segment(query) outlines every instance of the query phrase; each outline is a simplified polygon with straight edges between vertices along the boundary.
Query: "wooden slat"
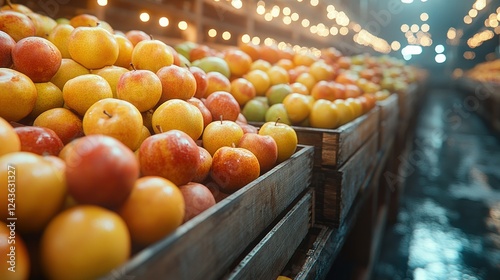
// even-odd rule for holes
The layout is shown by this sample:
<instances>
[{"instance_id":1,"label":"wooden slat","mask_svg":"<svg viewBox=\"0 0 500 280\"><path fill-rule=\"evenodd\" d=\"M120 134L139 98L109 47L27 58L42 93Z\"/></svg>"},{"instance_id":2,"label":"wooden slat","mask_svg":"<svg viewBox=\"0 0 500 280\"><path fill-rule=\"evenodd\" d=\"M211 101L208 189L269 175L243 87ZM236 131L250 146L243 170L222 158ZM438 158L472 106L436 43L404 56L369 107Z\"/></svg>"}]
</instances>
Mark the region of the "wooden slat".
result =
<instances>
[{"instance_id":1,"label":"wooden slat","mask_svg":"<svg viewBox=\"0 0 500 280\"><path fill-rule=\"evenodd\" d=\"M299 245L305 237L311 224L312 189L307 192L285 216L240 263L235 270L228 275L225 279L276 279L292 256Z\"/></svg>"},{"instance_id":2,"label":"wooden slat","mask_svg":"<svg viewBox=\"0 0 500 280\"><path fill-rule=\"evenodd\" d=\"M140 252L125 265L104 279L117 279L118 274L123 279L131 275L135 280L142 279L220 279L251 242L257 237L310 185L313 160L313 148L308 146L300 146L294 155L257 179L178 228L175 232L164 239Z\"/></svg>"},{"instance_id":3,"label":"wooden slat","mask_svg":"<svg viewBox=\"0 0 500 280\"><path fill-rule=\"evenodd\" d=\"M398 94L391 94L387 99L377 102L377 107L378 105L380 109L379 132L379 150L384 150L389 148L388 144L393 137L394 139L397 132L399 111L398 102Z\"/></svg>"},{"instance_id":4,"label":"wooden slat","mask_svg":"<svg viewBox=\"0 0 500 280\"><path fill-rule=\"evenodd\" d=\"M378 139L378 134L376 133L339 169L323 168L313 170L313 185L315 188L316 204L315 202L316 218L316 222L337 226L343 221L352 205L355 198L366 178L370 177L370 172L377 163Z\"/></svg>"}]
</instances>

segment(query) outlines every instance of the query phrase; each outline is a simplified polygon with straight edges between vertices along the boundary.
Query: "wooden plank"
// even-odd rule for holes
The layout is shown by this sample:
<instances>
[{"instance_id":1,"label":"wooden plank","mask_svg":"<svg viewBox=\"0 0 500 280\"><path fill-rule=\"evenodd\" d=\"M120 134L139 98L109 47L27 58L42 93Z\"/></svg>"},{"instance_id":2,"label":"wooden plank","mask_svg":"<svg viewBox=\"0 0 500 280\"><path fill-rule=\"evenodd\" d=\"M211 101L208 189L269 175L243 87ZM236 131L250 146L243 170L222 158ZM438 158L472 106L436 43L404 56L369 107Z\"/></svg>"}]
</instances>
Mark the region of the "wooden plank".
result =
<instances>
[{"instance_id":1,"label":"wooden plank","mask_svg":"<svg viewBox=\"0 0 500 280\"><path fill-rule=\"evenodd\" d=\"M309 190L285 216L260 242L240 263L235 270L223 279L276 279L292 256L295 251L307 234L311 223L312 193L312 189Z\"/></svg>"},{"instance_id":2,"label":"wooden plank","mask_svg":"<svg viewBox=\"0 0 500 280\"><path fill-rule=\"evenodd\" d=\"M123 266L103 279L118 279L119 274L123 280L133 276L135 280L145 279L220 279L246 248L251 243L310 185L311 179L313 159L313 147L307 146L300 146L295 154L291 158L280 164L243 188L229 196L196 217L182 225L170 235L153 245L141 251Z\"/></svg>"},{"instance_id":3,"label":"wooden plank","mask_svg":"<svg viewBox=\"0 0 500 280\"><path fill-rule=\"evenodd\" d=\"M371 171L377 162L378 140L378 133L376 133L339 169L325 168L315 168L313 171L313 185L315 189L316 203L315 201L316 222L336 226L342 223L352 205L355 198L359 190L362 189L362 185L369 176Z\"/></svg>"},{"instance_id":4,"label":"wooden plank","mask_svg":"<svg viewBox=\"0 0 500 280\"><path fill-rule=\"evenodd\" d=\"M388 145L391 139L395 138L397 131L399 118L398 117L399 113L398 100L398 94L391 94L387 99L377 102L377 106L379 106L380 110L379 133L379 150L384 150L389 148Z\"/></svg>"}]
</instances>

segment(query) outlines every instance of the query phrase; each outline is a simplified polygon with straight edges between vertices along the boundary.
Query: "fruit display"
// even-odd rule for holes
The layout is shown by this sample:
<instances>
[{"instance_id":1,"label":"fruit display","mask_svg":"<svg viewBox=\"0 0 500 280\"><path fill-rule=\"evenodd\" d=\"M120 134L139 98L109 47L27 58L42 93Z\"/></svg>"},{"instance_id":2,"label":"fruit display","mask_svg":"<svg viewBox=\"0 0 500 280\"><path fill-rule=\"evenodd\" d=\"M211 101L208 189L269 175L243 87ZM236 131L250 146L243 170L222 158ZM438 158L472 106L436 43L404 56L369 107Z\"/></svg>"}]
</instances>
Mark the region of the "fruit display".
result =
<instances>
[{"instance_id":1,"label":"fruit display","mask_svg":"<svg viewBox=\"0 0 500 280\"><path fill-rule=\"evenodd\" d=\"M140 30L118 31L109 24L90 14L80 14L64 20L57 20L34 12L25 6L11 4L9 0L0 13L0 156L0 178L11 187L0 190L0 215L5 222L12 216L20 219L14 230L22 253L26 237L29 263L24 255L19 256L19 270L27 271L26 266L49 279L94 278L104 276L131 258L134 254L168 236L181 226L290 158L296 153L299 143L294 126L336 129L366 114L393 92L403 91L416 79L413 69L390 57L375 57L368 55L344 56L335 49L279 49L275 46L243 44L222 50L191 42L172 44L153 37ZM8 237L0 234L0 245Z\"/></svg>"},{"instance_id":2,"label":"fruit display","mask_svg":"<svg viewBox=\"0 0 500 280\"><path fill-rule=\"evenodd\" d=\"M477 64L472 69L468 70L465 74L466 77L478 82L488 82L498 84L500 83L500 58L495 60L489 61Z\"/></svg>"},{"instance_id":3,"label":"fruit display","mask_svg":"<svg viewBox=\"0 0 500 280\"><path fill-rule=\"evenodd\" d=\"M0 88L0 136L2 144L0 151L0 177L10 185L0 191L2 220L9 222L12 217L19 218L9 236L16 235L18 255L17 260L20 279L43 277L49 279L97 278L106 275L146 247L168 236L182 225L291 157L298 147L297 138L292 127L278 120L268 123L268 130L259 130L249 123L241 112L242 106L256 95L253 84L241 76L249 70L252 62L243 51L231 51L225 54L209 50L213 55L190 61L176 51L173 46L134 30L124 33L115 32L110 25L89 14L81 14L62 22L40 15L44 22L43 27L33 21L35 13L24 6L9 4L2 8L0 24L1 49ZM7 244L9 234L0 236L0 244Z\"/></svg>"}]
</instances>

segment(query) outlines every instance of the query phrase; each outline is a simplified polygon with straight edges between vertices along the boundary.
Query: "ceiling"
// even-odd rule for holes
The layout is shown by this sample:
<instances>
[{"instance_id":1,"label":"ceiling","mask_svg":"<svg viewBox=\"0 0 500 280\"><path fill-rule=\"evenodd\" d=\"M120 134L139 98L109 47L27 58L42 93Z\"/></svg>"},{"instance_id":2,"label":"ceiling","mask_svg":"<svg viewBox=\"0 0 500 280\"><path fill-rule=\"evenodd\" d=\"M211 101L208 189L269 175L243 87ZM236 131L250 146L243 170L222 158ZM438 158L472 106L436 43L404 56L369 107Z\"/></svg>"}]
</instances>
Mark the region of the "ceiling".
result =
<instances>
[{"instance_id":1,"label":"ceiling","mask_svg":"<svg viewBox=\"0 0 500 280\"><path fill-rule=\"evenodd\" d=\"M334 5L339 3L349 10L352 18L374 34L384 39L389 43L399 41L402 47L409 44L405 34L401 29L402 24L412 25L416 24L421 28L424 23L428 24L430 28L428 32L432 40L432 45L423 48L422 55L413 57L410 62L422 64L435 64L434 57L436 55L435 46L441 43L445 48L445 54L455 58L454 61L458 64L467 64L462 54L467 51L473 51L476 58L471 60L471 65L483 60L487 54L494 52L499 43L499 35L495 36L478 47L473 49L467 45L467 40L479 31L485 28L485 20L500 7L500 0L478 0L477 13L470 24L464 23L464 18L475 5L476 0L362 0L356 1L342 0L340 1L330 1ZM461 38L452 43L447 39L447 33L450 28L463 31ZM424 21L420 18L422 13L428 13L428 19ZM480 10L482 4L486 6Z\"/></svg>"}]
</instances>

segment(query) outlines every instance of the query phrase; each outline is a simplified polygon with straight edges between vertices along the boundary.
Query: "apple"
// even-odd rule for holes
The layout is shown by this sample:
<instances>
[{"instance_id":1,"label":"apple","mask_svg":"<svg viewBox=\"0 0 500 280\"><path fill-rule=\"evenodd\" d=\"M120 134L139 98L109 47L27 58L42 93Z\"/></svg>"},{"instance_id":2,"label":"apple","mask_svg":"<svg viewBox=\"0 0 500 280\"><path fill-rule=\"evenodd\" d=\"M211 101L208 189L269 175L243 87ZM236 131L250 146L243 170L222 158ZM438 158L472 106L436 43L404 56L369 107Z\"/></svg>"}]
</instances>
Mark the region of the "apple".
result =
<instances>
[{"instance_id":1,"label":"apple","mask_svg":"<svg viewBox=\"0 0 500 280\"><path fill-rule=\"evenodd\" d=\"M193 48L197 47L197 44L193 42L189 41L185 41L174 46L175 50L181 55L183 56L190 61L190 52Z\"/></svg>"},{"instance_id":2,"label":"apple","mask_svg":"<svg viewBox=\"0 0 500 280\"><path fill-rule=\"evenodd\" d=\"M119 141L112 137L104 135L89 135L77 139L73 141L65 156L68 192L78 203L85 204L93 204L111 208L118 207L126 200L130 193L136 180L139 176L139 164L133 152L127 147Z\"/></svg>"},{"instance_id":3,"label":"apple","mask_svg":"<svg viewBox=\"0 0 500 280\"><path fill-rule=\"evenodd\" d=\"M37 99L34 107L26 119L34 120L37 116L46 111L50 109L63 107L64 103L62 92L57 86L50 82L44 82L40 83L34 83L37 90Z\"/></svg>"},{"instance_id":4,"label":"apple","mask_svg":"<svg viewBox=\"0 0 500 280\"><path fill-rule=\"evenodd\" d=\"M281 163L291 157L295 153L298 144L298 140L297 135L294 129L289 125L282 123L278 121L264 123L259 130L259 135L268 135L272 137L276 142L278 149L278 156L277 163Z\"/></svg>"},{"instance_id":5,"label":"apple","mask_svg":"<svg viewBox=\"0 0 500 280\"><path fill-rule=\"evenodd\" d=\"M329 81L334 79L335 77L335 70L332 65L327 64L324 60L320 59L312 63L309 67L309 71L314 78L318 81L324 80Z\"/></svg>"},{"instance_id":6,"label":"apple","mask_svg":"<svg viewBox=\"0 0 500 280\"><path fill-rule=\"evenodd\" d=\"M15 70L7 68L0 68L0 93L0 104L16 104L16 106L0 106L0 116L8 121L18 121L27 116L31 112L35 105L37 97L37 89L31 79L24 74Z\"/></svg>"},{"instance_id":7,"label":"apple","mask_svg":"<svg viewBox=\"0 0 500 280\"><path fill-rule=\"evenodd\" d=\"M67 81L78 76L86 74L90 74L90 70L86 68L72 59L68 58L62 58L60 67L54 76L52 77L51 82L62 90L64 86Z\"/></svg>"},{"instance_id":8,"label":"apple","mask_svg":"<svg viewBox=\"0 0 500 280\"><path fill-rule=\"evenodd\" d=\"M192 181L200 164L200 152L198 147L194 140L187 134L179 130L172 130L153 135L147 138L141 145L138 151L138 157L142 176L159 176L168 179L178 186L186 184Z\"/></svg>"},{"instance_id":9,"label":"apple","mask_svg":"<svg viewBox=\"0 0 500 280\"><path fill-rule=\"evenodd\" d=\"M106 79L96 74L82 74L67 81L62 89L65 106L77 112L79 116L84 116L86 112L93 104L102 99L113 97L112 89Z\"/></svg>"},{"instance_id":10,"label":"apple","mask_svg":"<svg viewBox=\"0 0 500 280\"><path fill-rule=\"evenodd\" d=\"M189 182L189 183L179 186L179 188L183 196L185 204L185 213L183 223L185 223L206 210L216 204L214 196L210 190L204 185L200 183L193 182Z\"/></svg>"},{"instance_id":11,"label":"apple","mask_svg":"<svg viewBox=\"0 0 500 280\"><path fill-rule=\"evenodd\" d=\"M140 41L136 44L132 52L131 61L137 69L142 69L149 70L156 73L161 67L172 65L174 61L174 58L171 49L163 42L159 40L153 39L149 39Z\"/></svg>"},{"instance_id":12,"label":"apple","mask_svg":"<svg viewBox=\"0 0 500 280\"><path fill-rule=\"evenodd\" d=\"M48 38L48 35L57 24L57 22L52 18L43 14L34 12L33 12L25 14L30 17L34 23L36 32L35 36L46 38Z\"/></svg>"},{"instance_id":13,"label":"apple","mask_svg":"<svg viewBox=\"0 0 500 280\"><path fill-rule=\"evenodd\" d=\"M288 71L282 67L277 65L274 65L266 71L270 79L271 85L284 84L289 84L290 82L290 78L288 74Z\"/></svg>"},{"instance_id":14,"label":"apple","mask_svg":"<svg viewBox=\"0 0 500 280\"><path fill-rule=\"evenodd\" d=\"M120 77L117 83L116 90L117 98L130 102L141 112L147 111L153 108L158 102L162 94L162 85L160 80L154 72L147 70L138 70L134 68L134 70L123 73Z\"/></svg>"},{"instance_id":15,"label":"apple","mask_svg":"<svg viewBox=\"0 0 500 280\"><path fill-rule=\"evenodd\" d=\"M13 216L8 214L8 209L15 207L15 217L19 221L23 220L23 223L16 223L15 232L24 236L31 234L38 235L49 222L62 208L66 195L66 180L64 174L64 163L55 163L58 159L51 159L47 160L47 157L28 152L16 152L3 155L0 159L0 179L5 182L5 186L0 191L0 210L0 218L3 221ZM7 194L15 192L15 206L12 206L12 196ZM13 175L15 178L15 189L12 188L11 184Z\"/></svg>"},{"instance_id":16,"label":"apple","mask_svg":"<svg viewBox=\"0 0 500 280\"><path fill-rule=\"evenodd\" d=\"M268 122L273 122L278 120L282 123L289 125L293 124L292 123L288 116L288 113L284 104L282 103L278 103L271 105L268 109L265 114L265 121Z\"/></svg>"},{"instance_id":17,"label":"apple","mask_svg":"<svg viewBox=\"0 0 500 280\"><path fill-rule=\"evenodd\" d=\"M241 111L241 113L246 117L247 121L254 122L264 122L265 120L265 115L269 107L267 100L264 102L258 99L253 99L248 101L243 107Z\"/></svg>"},{"instance_id":18,"label":"apple","mask_svg":"<svg viewBox=\"0 0 500 280\"><path fill-rule=\"evenodd\" d=\"M214 121L207 126L204 131L202 137L202 143L204 148L213 156L216 151L221 147L226 146L236 146L239 141L244 134L244 132L240 125L233 121L225 120L221 120L217 121Z\"/></svg>"},{"instance_id":19,"label":"apple","mask_svg":"<svg viewBox=\"0 0 500 280\"><path fill-rule=\"evenodd\" d=\"M209 111L211 112L213 120L221 120L219 119L225 120L236 121L241 111L240 105L234 97L229 92L221 91L216 91L208 96L205 100L205 104Z\"/></svg>"},{"instance_id":20,"label":"apple","mask_svg":"<svg viewBox=\"0 0 500 280\"><path fill-rule=\"evenodd\" d=\"M93 70L92 73L98 75L102 77L107 81L111 88L112 92L114 98L117 98L117 88L118 82L121 76L126 73L129 72L129 69L119 66L114 65L110 65L99 69Z\"/></svg>"},{"instance_id":21,"label":"apple","mask_svg":"<svg viewBox=\"0 0 500 280\"><path fill-rule=\"evenodd\" d=\"M94 103L86 112L82 120L84 135L100 134L113 137L121 142L126 146L132 150L135 150L139 145L143 123L141 112L132 104L130 102L118 99L110 98L105 98Z\"/></svg>"},{"instance_id":22,"label":"apple","mask_svg":"<svg viewBox=\"0 0 500 280\"><path fill-rule=\"evenodd\" d=\"M229 196L230 196L230 194L223 191L220 186L210 178L209 179L205 184L206 187L210 190L214 197L216 202L217 203Z\"/></svg>"},{"instance_id":23,"label":"apple","mask_svg":"<svg viewBox=\"0 0 500 280\"><path fill-rule=\"evenodd\" d=\"M0 30L0 68L10 68L12 64L12 57L11 53L16 43L14 39L8 34L3 31Z\"/></svg>"},{"instance_id":24,"label":"apple","mask_svg":"<svg viewBox=\"0 0 500 280\"><path fill-rule=\"evenodd\" d=\"M238 121L235 122L242 128L244 134L251 133L258 133L258 128L255 126L251 124L245 123Z\"/></svg>"},{"instance_id":25,"label":"apple","mask_svg":"<svg viewBox=\"0 0 500 280\"><path fill-rule=\"evenodd\" d=\"M244 134L237 145L237 147L246 149L252 152L257 158L259 162L261 175L262 174L272 169L276 164L278 157L278 148L275 140L269 135L262 135L255 133L248 133Z\"/></svg>"},{"instance_id":26,"label":"apple","mask_svg":"<svg viewBox=\"0 0 500 280\"><path fill-rule=\"evenodd\" d=\"M42 82L48 82L57 72L61 64L62 57L60 52L54 44L48 40L40 37L29 37L18 40L12 51L13 68L20 72L24 73L26 75L35 83Z\"/></svg>"},{"instance_id":27,"label":"apple","mask_svg":"<svg viewBox=\"0 0 500 280\"><path fill-rule=\"evenodd\" d=\"M193 74L186 68L175 65L170 65L161 67L156 73L160 80L162 85L162 94L159 102L162 103L167 100L174 99L179 99L186 100L194 96L196 92L197 83L195 78Z\"/></svg>"},{"instance_id":28,"label":"apple","mask_svg":"<svg viewBox=\"0 0 500 280\"><path fill-rule=\"evenodd\" d=\"M152 126L155 133L165 132L171 130L178 130L182 131L191 137L195 142L202 135L204 127L203 116L200 110L195 106L186 101L179 99L171 99L166 101L156 108L152 117Z\"/></svg>"},{"instance_id":29,"label":"apple","mask_svg":"<svg viewBox=\"0 0 500 280\"><path fill-rule=\"evenodd\" d=\"M230 49L226 51L225 50L223 58L229 66L230 72L234 77L240 77L249 72L252 62L252 58L246 53L241 50L237 49Z\"/></svg>"},{"instance_id":30,"label":"apple","mask_svg":"<svg viewBox=\"0 0 500 280\"><path fill-rule=\"evenodd\" d=\"M0 11L0 30L10 35L16 42L24 38L34 36L36 33L36 28L34 23L26 14L11 10L5 11Z\"/></svg>"},{"instance_id":31,"label":"apple","mask_svg":"<svg viewBox=\"0 0 500 280\"><path fill-rule=\"evenodd\" d=\"M218 72L224 75L225 77L230 78L231 76L231 72L228 63L222 58L215 56L207 56L200 59L192 61L192 66L195 66L200 68L206 72L206 73L213 72Z\"/></svg>"},{"instance_id":32,"label":"apple","mask_svg":"<svg viewBox=\"0 0 500 280\"><path fill-rule=\"evenodd\" d=\"M217 184L223 192L232 193L240 189L260 176L260 168L258 158L250 151L243 148L225 146L218 149L213 156L210 176Z\"/></svg>"},{"instance_id":33,"label":"apple","mask_svg":"<svg viewBox=\"0 0 500 280\"><path fill-rule=\"evenodd\" d=\"M42 113L36 117L33 123L34 126L43 127L51 129L57 134L63 143L65 145L75 139L84 135L83 130L82 120L74 113L70 110L65 108L54 108L46 111Z\"/></svg>"},{"instance_id":34,"label":"apple","mask_svg":"<svg viewBox=\"0 0 500 280\"><path fill-rule=\"evenodd\" d=\"M21 146L21 151L29 152L34 153L40 155L52 155L57 156L60 152L64 146L63 142L55 132L51 129L42 127L30 126L23 126L14 128L20 140Z\"/></svg>"},{"instance_id":35,"label":"apple","mask_svg":"<svg viewBox=\"0 0 500 280\"><path fill-rule=\"evenodd\" d=\"M90 14L84 13L73 16L74 17L70 17L69 24L76 28L77 27L85 26L86 27L95 27L100 24L99 23L99 19L95 16Z\"/></svg>"},{"instance_id":36,"label":"apple","mask_svg":"<svg viewBox=\"0 0 500 280\"><path fill-rule=\"evenodd\" d=\"M187 57L192 62L203 58L209 56L213 55L213 50L209 47L206 45L200 44L196 44L190 48L189 53Z\"/></svg>"},{"instance_id":37,"label":"apple","mask_svg":"<svg viewBox=\"0 0 500 280\"><path fill-rule=\"evenodd\" d=\"M319 99L314 102L309 118L310 123L311 127L318 128L331 129L336 128L339 124L339 112L335 103L329 100L323 99Z\"/></svg>"},{"instance_id":38,"label":"apple","mask_svg":"<svg viewBox=\"0 0 500 280\"><path fill-rule=\"evenodd\" d=\"M323 99L327 100L332 101L336 99L336 95L331 83L329 81L321 80L316 83L311 90L310 95L314 97L316 100Z\"/></svg>"},{"instance_id":39,"label":"apple","mask_svg":"<svg viewBox=\"0 0 500 280\"><path fill-rule=\"evenodd\" d=\"M132 46L136 46L140 41L147 40L151 39L151 36L141 30L130 30L125 33L125 37L134 45Z\"/></svg>"},{"instance_id":40,"label":"apple","mask_svg":"<svg viewBox=\"0 0 500 280\"><path fill-rule=\"evenodd\" d=\"M210 153L204 148L200 146L199 145L200 155L200 164L193 179L191 180L194 182L202 183L208 178L210 171L212 163L212 157Z\"/></svg>"},{"instance_id":41,"label":"apple","mask_svg":"<svg viewBox=\"0 0 500 280\"><path fill-rule=\"evenodd\" d=\"M53 28L49 34L47 39L53 43L59 50L61 53L62 58L71 58L71 55L69 54L68 47L68 43L70 35L74 28L72 25L68 24L58 24Z\"/></svg>"},{"instance_id":42,"label":"apple","mask_svg":"<svg viewBox=\"0 0 500 280\"><path fill-rule=\"evenodd\" d=\"M271 106L275 104L282 103L284 99L288 94L292 93L292 89L290 85L286 83L282 84L278 84L274 85L268 88L265 95L267 98L269 106Z\"/></svg>"},{"instance_id":43,"label":"apple","mask_svg":"<svg viewBox=\"0 0 500 280\"><path fill-rule=\"evenodd\" d=\"M249 100L253 99L256 95L256 91L254 86L251 82L244 78L237 78L231 81L231 93L235 98L240 106L244 106Z\"/></svg>"},{"instance_id":44,"label":"apple","mask_svg":"<svg viewBox=\"0 0 500 280\"><path fill-rule=\"evenodd\" d=\"M193 75L196 81L196 91L194 95L194 97L199 98L203 98L206 94L208 86L208 84L207 75L205 71L198 67L194 66L190 66L188 69Z\"/></svg>"},{"instance_id":45,"label":"apple","mask_svg":"<svg viewBox=\"0 0 500 280\"><path fill-rule=\"evenodd\" d=\"M253 84L256 92L257 97L258 96L264 96L266 92L271 85L270 79L268 75L265 71L258 69L254 69L245 74L243 77Z\"/></svg>"},{"instance_id":46,"label":"apple","mask_svg":"<svg viewBox=\"0 0 500 280\"><path fill-rule=\"evenodd\" d=\"M315 100L312 96L308 95L304 95L299 93L294 92L286 96L282 103L287 113L289 119L292 124L300 123L301 122L308 118Z\"/></svg>"},{"instance_id":47,"label":"apple","mask_svg":"<svg viewBox=\"0 0 500 280\"><path fill-rule=\"evenodd\" d=\"M218 72L210 72L206 74L207 76L207 87L204 98L205 97L207 97L214 92L219 91L223 91L230 92L231 90L231 83L229 79L222 74Z\"/></svg>"},{"instance_id":48,"label":"apple","mask_svg":"<svg viewBox=\"0 0 500 280\"><path fill-rule=\"evenodd\" d=\"M109 65L113 65L117 60L119 53L119 46L114 35L102 28L89 26L78 26L72 32L68 40L68 50L72 59L89 69L99 69Z\"/></svg>"},{"instance_id":49,"label":"apple","mask_svg":"<svg viewBox=\"0 0 500 280\"><path fill-rule=\"evenodd\" d=\"M4 119L0 117L0 142L3 143L0 147L0 156L2 156L9 153L21 151L21 143L19 137L16 132L14 128Z\"/></svg>"},{"instance_id":50,"label":"apple","mask_svg":"<svg viewBox=\"0 0 500 280\"><path fill-rule=\"evenodd\" d=\"M208 109L205 104L202 100L195 97L193 97L189 99L188 98L187 102L195 106L199 109L202 114L203 118L203 126L204 128L210 123L213 121L212 115L210 111Z\"/></svg>"},{"instance_id":51,"label":"apple","mask_svg":"<svg viewBox=\"0 0 500 280\"><path fill-rule=\"evenodd\" d=\"M117 59L114 64L114 65L122 67L127 68L129 67L131 62L131 58L134 46L131 41L124 36L122 36L115 34L114 35L114 36L118 44L119 49L119 53Z\"/></svg>"}]
</instances>

